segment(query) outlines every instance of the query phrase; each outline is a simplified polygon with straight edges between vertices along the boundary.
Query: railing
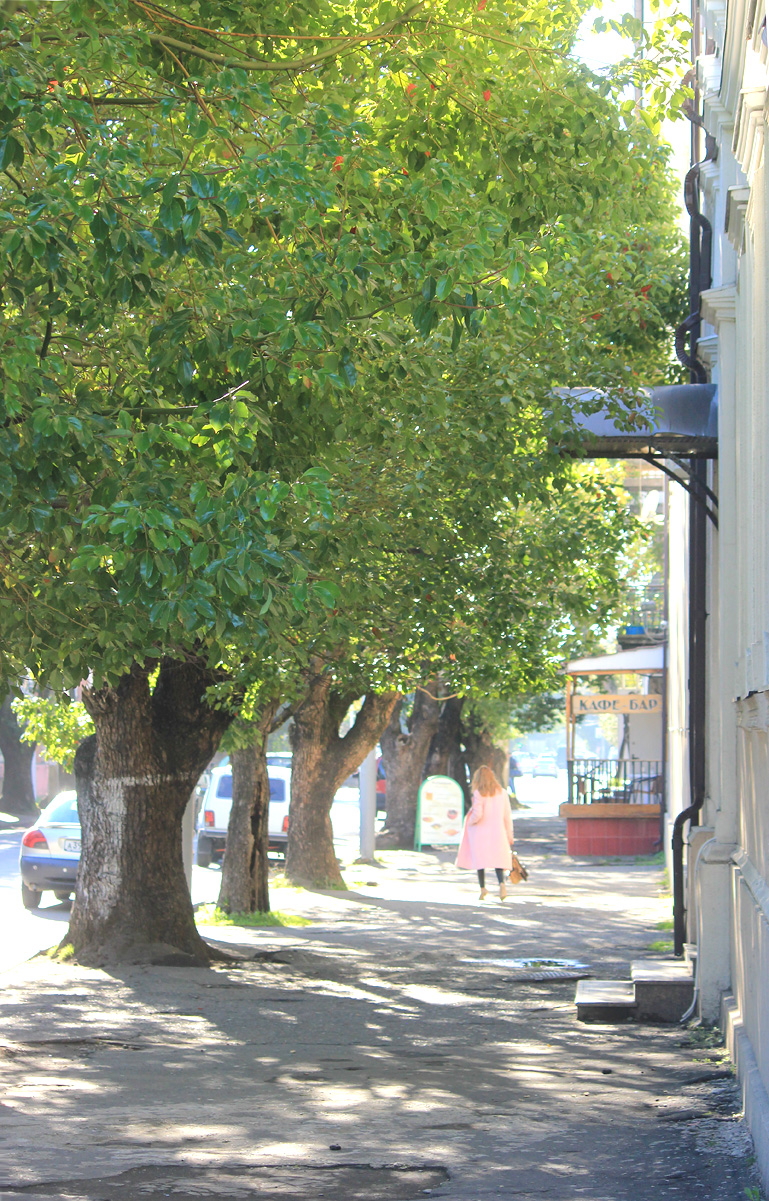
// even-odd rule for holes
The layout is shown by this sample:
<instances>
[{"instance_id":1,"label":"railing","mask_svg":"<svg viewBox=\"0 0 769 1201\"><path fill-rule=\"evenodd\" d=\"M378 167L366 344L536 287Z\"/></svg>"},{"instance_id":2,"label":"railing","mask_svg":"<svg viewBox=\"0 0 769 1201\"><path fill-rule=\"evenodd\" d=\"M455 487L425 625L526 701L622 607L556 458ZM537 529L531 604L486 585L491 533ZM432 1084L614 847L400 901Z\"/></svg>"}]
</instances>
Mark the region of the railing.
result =
<instances>
[{"instance_id":1,"label":"railing","mask_svg":"<svg viewBox=\"0 0 769 1201\"><path fill-rule=\"evenodd\" d=\"M632 586L625 591L622 608L622 623L625 634L631 636L661 634L665 629L664 600L664 587L659 584Z\"/></svg>"},{"instance_id":2,"label":"railing","mask_svg":"<svg viewBox=\"0 0 769 1201\"><path fill-rule=\"evenodd\" d=\"M585 759L568 760L569 802L577 804L604 803L620 803L645 804L660 803L662 799L662 761Z\"/></svg>"}]
</instances>

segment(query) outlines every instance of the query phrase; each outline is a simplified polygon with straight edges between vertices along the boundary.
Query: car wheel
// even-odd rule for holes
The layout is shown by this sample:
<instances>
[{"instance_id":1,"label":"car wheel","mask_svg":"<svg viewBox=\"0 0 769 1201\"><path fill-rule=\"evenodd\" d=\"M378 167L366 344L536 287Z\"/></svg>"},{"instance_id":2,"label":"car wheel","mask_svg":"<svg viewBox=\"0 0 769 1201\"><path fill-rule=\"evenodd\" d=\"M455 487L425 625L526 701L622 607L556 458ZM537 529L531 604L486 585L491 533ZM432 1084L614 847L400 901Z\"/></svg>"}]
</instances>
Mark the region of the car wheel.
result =
<instances>
[{"instance_id":1,"label":"car wheel","mask_svg":"<svg viewBox=\"0 0 769 1201\"><path fill-rule=\"evenodd\" d=\"M39 907L41 900L41 892L28 886L22 882L21 889L22 903L25 909L30 910L35 910Z\"/></svg>"},{"instance_id":2,"label":"car wheel","mask_svg":"<svg viewBox=\"0 0 769 1201\"><path fill-rule=\"evenodd\" d=\"M212 860L212 856L210 844L207 840L203 840L199 839L197 848L196 861L197 865L203 867L209 867Z\"/></svg>"},{"instance_id":3,"label":"car wheel","mask_svg":"<svg viewBox=\"0 0 769 1201\"><path fill-rule=\"evenodd\" d=\"M60 890L54 892L54 895L57 900L61 902L65 902L69 900L71 896L71 891L66 891Z\"/></svg>"}]
</instances>

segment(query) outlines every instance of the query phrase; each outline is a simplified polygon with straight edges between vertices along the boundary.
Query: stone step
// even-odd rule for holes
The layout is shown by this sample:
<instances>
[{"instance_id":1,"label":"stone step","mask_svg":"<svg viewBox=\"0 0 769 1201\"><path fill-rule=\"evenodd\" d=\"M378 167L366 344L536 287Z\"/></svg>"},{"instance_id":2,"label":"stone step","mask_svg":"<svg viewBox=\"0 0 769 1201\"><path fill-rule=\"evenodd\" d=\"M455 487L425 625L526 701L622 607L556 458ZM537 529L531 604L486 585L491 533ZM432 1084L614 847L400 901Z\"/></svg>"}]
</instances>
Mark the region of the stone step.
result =
<instances>
[{"instance_id":1,"label":"stone step","mask_svg":"<svg viewBox=\"0 0 769 1201\"><path fill-rule=\"evenodd\" d=\"M576 994L577 1020L588 1022L611 1023L625 1021L635 1016L636 1012L635 988L631 982L614 980L585 979L578 982Z\"/></svg>"},{"instance_id":2,"label":"stone step","mask_svg":"<svg viewBox=\"0 0 769 1201\"><path fill-rule=\"evenodd\" d=\"M696 965L697 957L697 944L693 943L685 943L683 948L684 952L684 961L692 966L693 970Z\"/></svg>"},{"instance_id":3,"label":"stone step","mask_svg":"<svg viewBox=\"0 0 769 1201\"><path fill-rule=\"evenodd\" d=\"M678 1022L692 1004L694 984L691 964L680 960L664 960L657 959L634 961L631 966L631 977L634 987L637 1006L636 1015L639 1021L668 1022Z\"/></svg>"}]
</instances>

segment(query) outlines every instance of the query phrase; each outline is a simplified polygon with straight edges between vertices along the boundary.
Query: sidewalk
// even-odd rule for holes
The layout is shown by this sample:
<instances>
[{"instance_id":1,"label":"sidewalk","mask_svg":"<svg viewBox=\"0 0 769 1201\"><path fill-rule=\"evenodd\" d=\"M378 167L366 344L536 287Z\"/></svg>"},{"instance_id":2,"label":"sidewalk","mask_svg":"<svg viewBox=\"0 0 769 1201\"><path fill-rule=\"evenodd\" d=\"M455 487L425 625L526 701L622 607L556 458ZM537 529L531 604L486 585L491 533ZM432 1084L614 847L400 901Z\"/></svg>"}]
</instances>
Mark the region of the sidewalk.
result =
<instances>
[{"instance_id":1,"label":"sidewalk","mask_svg":"<svg viewBox=\"0 0 769 1201\"><path fill-rule=\"evenodd\" d=\"M616 1201L746 1201L755 1182L732 1076L712 1036L675 1027L583 1026L575 1022L573 980L531 979L533 973L496 959L579 959L597 975L621 977L660 935L656 924L670 913L670 899L660 895L661 869L645 863L592 863L566 859L561 822L516 816L517 849L533 874L507 901L478 904L474 878L453 868L449 854L382 852L383 867L351 867L352 892L319 894L274 888L273 908L308 916L314 924L297 929L211 927L205 933L247 957L225 969L130 968L110 973L37 959L1 974L0 1198L139 1199L246 1198L399 1201L415 1198Z\"/></svg>"}]
</instances>

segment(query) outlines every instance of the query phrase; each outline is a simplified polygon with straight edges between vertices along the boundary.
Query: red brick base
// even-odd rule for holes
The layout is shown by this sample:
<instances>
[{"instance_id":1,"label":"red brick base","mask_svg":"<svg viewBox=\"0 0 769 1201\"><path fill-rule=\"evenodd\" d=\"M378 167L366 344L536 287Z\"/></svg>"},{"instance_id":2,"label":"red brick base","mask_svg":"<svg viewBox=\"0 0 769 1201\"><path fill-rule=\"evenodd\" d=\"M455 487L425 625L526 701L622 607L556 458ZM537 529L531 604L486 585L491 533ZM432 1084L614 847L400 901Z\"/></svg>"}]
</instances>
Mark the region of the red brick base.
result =
<instances>
[{"instance_id":1,"label":"red brick base","mask_svg":"<svg viewBox=\"0 0 769 1201\"><path fill-rule=\"evenodd\" d=\"M567 853L572 856L629 856L650 854L658 848L660 833L659 817L643 817L635 818L616 818L602 817L574 819L567 817Z\"/></svg>"}]
</instances>

